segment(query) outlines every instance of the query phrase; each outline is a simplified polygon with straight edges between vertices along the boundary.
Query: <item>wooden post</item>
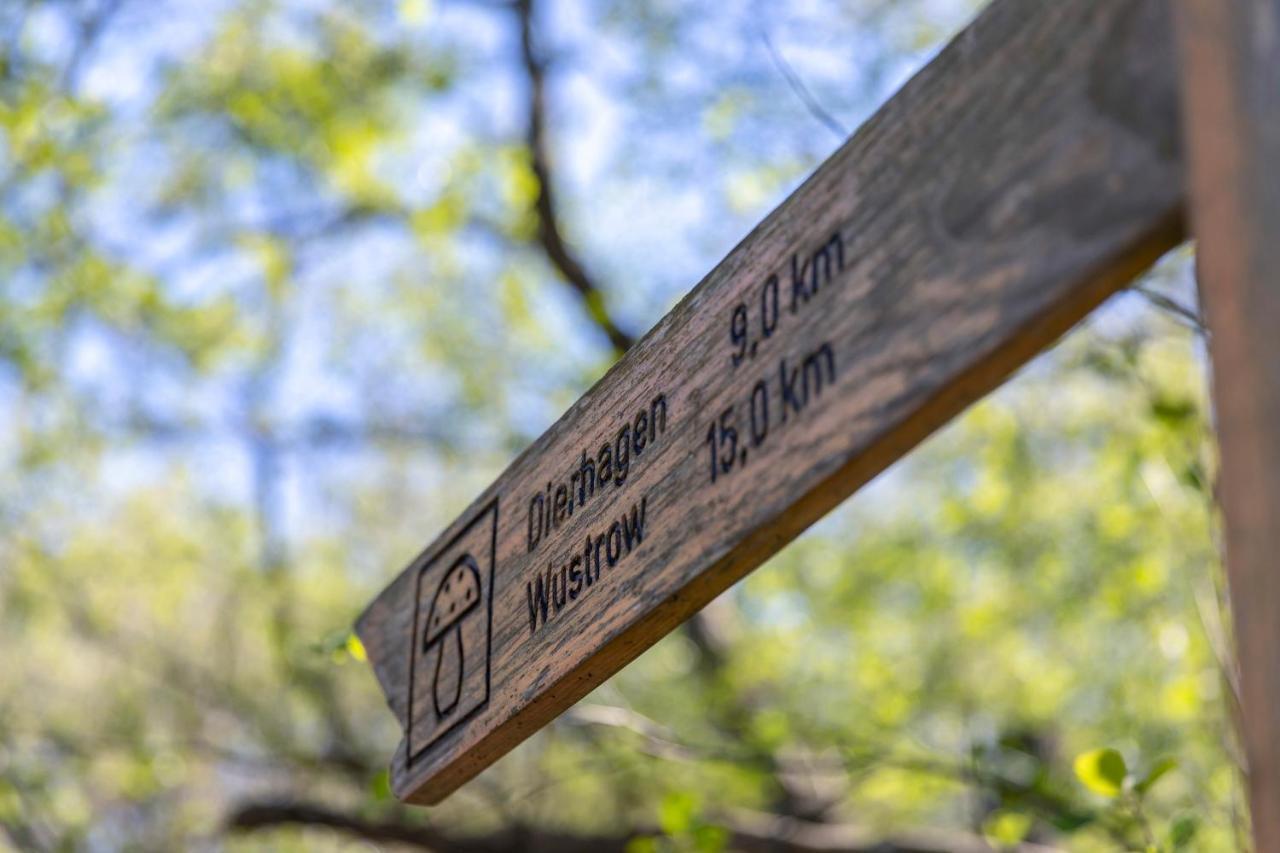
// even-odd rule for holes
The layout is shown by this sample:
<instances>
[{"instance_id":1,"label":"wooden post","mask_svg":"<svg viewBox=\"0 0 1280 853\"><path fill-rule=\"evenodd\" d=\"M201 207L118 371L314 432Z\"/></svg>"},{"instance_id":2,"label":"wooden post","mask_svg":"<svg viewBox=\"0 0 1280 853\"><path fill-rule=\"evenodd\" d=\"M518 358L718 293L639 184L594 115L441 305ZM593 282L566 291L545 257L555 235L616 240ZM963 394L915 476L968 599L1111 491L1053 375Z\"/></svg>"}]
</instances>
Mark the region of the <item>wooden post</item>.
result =
<instances>
[{"instance_id":1,"label":"wooden post","mask_svg":"<svg viewBox=\"0 0 1280 853\"><path fill-rule=\"evenodd\" d=\"M410 802L436 802L579 699L1032 357L1182 238L1183 177L1171 24L1166 0L997 0L766 219L378 596L356 626L405 737L392 763L392 789Z\"/></svg>"},{"instance_id":2,"label":"wooden post","mask_svg":"<svg viewBox=\"0 0 1280 853\"><path fill-rule=\"evenodd\" d=\"M1254 836L1259 853L1280 852L1280 0L1180 0L1178 18L1184 97L1184 118L1191 170L1192 221L1197 239L1200 285L1211 336L1212 378L1221 460L1220 495L1225 525L1225 547L1243 697L1242 740L1247 761Z\"/></svg>"}]
</instances>

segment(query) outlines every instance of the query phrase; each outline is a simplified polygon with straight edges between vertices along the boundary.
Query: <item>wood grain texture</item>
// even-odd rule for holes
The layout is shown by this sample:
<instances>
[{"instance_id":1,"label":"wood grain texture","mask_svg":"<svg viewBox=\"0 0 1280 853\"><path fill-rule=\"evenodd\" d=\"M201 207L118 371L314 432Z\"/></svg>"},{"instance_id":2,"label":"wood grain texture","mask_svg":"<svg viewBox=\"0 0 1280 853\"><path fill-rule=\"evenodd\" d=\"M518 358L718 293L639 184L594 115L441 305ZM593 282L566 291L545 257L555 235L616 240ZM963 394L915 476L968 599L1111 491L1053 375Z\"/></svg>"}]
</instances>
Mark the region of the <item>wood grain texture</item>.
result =
<instances>
[{"instance_id":1,"label":"wood grain texture","mask_svg":"<svg viewBox=\"0 0 1280 853\"><path fill-rule=\"evenodd\" d=\"M1242 695L1241 737L1247 758L1254 838L1257 851L1280 851L1280 561L1280 334L1280 134L1280 0L1187 0L1179 4L1179 29L1191 186L1191 218L1198 244L1200 284L1209 329L1214 398L1221 459L1220 492L1225 525L1224 543L1233 610Z\"/></svg>"},{"instance_id":2,"label":"wood grain texture","mask_svg":"<svg viewBox=\"0 0 1280 853\"><path fill-rule=\"evenodd\" d=\"M730 253L692 292L538 440L373 602L356 626L393 711L407 731L391 767L396 795L413 802L438 801L567 708L1017 368L1181 239L1182 176L1171 28L1164 0L997 0ZM473 609L457 624L462 648L429 641L424 626L446 573L470 553L489 607L487 628ZM554 514L560 485L573 494L573 513L543 532L536 505ZM457 710L440 715L435 692L443 679L446 706L461 681ZM625 426L626 480L619 485L618 456ZM597 491L584 495L586 459ZM537 593L550 591L545 617Z\"/></svg>"}]
</instances>

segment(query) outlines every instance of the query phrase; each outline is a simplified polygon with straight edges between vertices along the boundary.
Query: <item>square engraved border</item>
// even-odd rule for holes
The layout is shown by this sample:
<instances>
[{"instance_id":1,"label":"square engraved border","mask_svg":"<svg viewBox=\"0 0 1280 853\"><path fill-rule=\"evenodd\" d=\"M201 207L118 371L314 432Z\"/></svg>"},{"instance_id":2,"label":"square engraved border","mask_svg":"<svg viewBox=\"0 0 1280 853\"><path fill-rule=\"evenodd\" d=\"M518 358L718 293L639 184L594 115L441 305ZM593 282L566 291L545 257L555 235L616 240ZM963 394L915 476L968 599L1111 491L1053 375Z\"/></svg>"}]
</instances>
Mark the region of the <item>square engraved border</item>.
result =
<instances>
[{"instance_id":1,"label":"square engraved border","mask_svg":"<svg viewBox=\"0 0 1280 853\"><path fill-rule=\"evenodd\" d=\"M475 517L419 568L414 586L415 606L412 633L410 639L409 661L408 726L406 733L406 746L409 751L407 764L412 765L444 737L488 706L491 693L491 674L493 591L496 574L496 543L499 500L496 496L492 501L480 510ZM485 669L485 692L483 701L438 731L433 738L416 752L412 752L412 732L414 724L415 662L418 656L414 654L422 608L422 579L444 557L449 556L458 543L487 519L491 522L487 593Z\"/></svg>"}]
</instances>

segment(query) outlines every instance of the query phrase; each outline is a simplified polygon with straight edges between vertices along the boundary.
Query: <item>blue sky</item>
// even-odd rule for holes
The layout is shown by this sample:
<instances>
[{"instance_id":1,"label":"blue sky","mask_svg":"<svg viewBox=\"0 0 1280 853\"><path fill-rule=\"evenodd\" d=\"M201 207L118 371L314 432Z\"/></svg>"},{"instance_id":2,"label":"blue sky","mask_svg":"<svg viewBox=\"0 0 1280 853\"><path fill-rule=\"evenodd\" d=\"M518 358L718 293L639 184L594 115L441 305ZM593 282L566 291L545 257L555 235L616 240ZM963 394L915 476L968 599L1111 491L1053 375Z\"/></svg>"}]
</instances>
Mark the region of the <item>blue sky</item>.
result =
<instances>
[{"instance_id":1,"label":"blue sky","mask_svg":"<svg viewBox=\"0 0 1280 853\"><path fill-rule=\"evenodd\" d=\"M868 23L858 7L807 0L780 8L756 2L690 8L673 43L648 51L618 18L633 6L555 0L544 7L542 48L553 58L550 121L566 230L604 281L622 325L637 334L646 330L841 142L793 92L765 45L764 34L826 110L853 129L938 48L940 39L966 20L972 3L928 0ZM511 262L502 245L468 237L462 274L438 277L441 260L395 231L372 230L308 249L299 260L299 291L268 410L282 423L320 414L359 421L377 406L401 419L448 417L449 408L432 409L457 395L455 376L421 361L422 318L387 313L406 277L424 290L465 288L486 306ZM148 113L169 69L200 58L231 2L128 3L84 69L83 92L110 104L126 130L111 156L112 178L90 208L94 231L111 250L163 276L167 292L198 303L224 292L251 300L258 269L253 259L233 250L190 259L198 221L188 218L156 224L142 207L166 161ZM476 3L412 1L381 8L374 28L430 50L457 51L460 83L445 94L407 103L410 130L377 167L407 198L426 203L447 184L456 152L478 141L519 140L525 119L524 80L515 58L515 30L511 16ZM108 410L126 411L132 404L210 427L198 441L117 446L103 458L100 481L108 493L184 475L215 500L241 506L252 497L252 466L237 430L244 375L228 369L198 379L88 322L73 337L67 369L75 385ZM603 341L585 326L575 296L533 271L525 287L535 318L555 347L530 361L511 329L489 329L480 336L488 357L510 364L500 410L527 442L551 424L605 362ZM287 529L297 538L328 529L333 494L375 485L388 469L369 452L350 447L285 456L282 484ZM477 453L464 464L432 452L414 452L406 463L420 495L444 495L416 525L424 542L513 457L495 425L478 418L460 430ZM27 33L40 51L65 51L68 35L55 11L38 12ZM1095 322L1120 328L1148 308L1136 296L1114 300ZM1185 266L1171 274L1171 286L1190 298ZM246 191L242 214L260 214L261 199ZM284 23L271 36L285 42L299 37ZM642 7L658 17L671 4ZM335 365L335 342L342 339L341 365Z\"/></svg>"}]
</instances>

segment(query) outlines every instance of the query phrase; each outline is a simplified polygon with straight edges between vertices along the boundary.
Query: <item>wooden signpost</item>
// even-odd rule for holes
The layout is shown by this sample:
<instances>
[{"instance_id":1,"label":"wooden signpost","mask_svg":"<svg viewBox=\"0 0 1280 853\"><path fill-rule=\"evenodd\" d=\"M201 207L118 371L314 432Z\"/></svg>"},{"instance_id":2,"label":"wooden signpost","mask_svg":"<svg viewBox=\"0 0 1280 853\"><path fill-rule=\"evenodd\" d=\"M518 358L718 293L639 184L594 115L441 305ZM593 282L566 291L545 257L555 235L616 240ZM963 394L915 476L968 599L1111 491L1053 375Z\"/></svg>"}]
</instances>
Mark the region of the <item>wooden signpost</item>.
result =
<instances>
[{"instance_id":1,"label":"wooden signpost","mask_svg":"<svg viewBox=\"0 0 1280 853\"><path fill-rule=\"evenodd\" d=\"M1242 699L1240 737L1246 758L1255 849L1261 852L1280 851L1280 563L1280 528L1276 510L1280 501L1280 211L1280 0L1180 0L1178 17L1194 220L1202 294L1211 332L1213 392L1221 458L1221 500Z\"/></svg>"},{"instance_id":2,"label":"wooden signpost","mask_svg":"<svg viewBox=\"0 0 1280 853\"><path fill-rule=\"evenodd\" d=\"M1172 31L1166 0L997 0L730 253L696 288L493 484L369 606L356 627L405 736L391 766L393 790L407 802L436 803L578 700L1033 356L1182 239L1183 175Z\"/></svg>"}]
</instances>

